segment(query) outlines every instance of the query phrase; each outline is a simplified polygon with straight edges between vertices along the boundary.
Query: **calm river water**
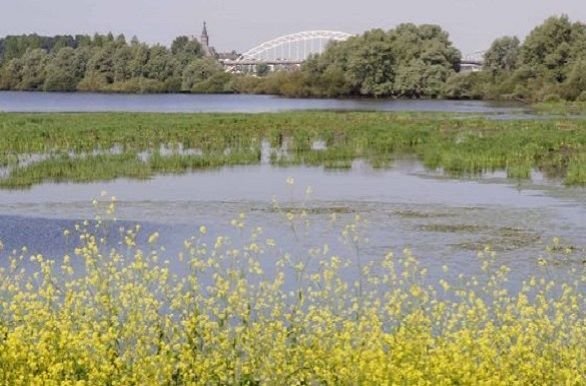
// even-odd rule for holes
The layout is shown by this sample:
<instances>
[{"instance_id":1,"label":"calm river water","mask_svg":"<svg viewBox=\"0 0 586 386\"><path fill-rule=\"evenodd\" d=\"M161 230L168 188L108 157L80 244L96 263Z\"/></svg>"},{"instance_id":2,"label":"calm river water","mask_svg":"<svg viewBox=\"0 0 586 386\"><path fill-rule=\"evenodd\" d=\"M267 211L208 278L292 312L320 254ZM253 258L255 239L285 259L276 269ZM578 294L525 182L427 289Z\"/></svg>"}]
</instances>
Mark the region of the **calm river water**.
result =
<instances>
[{"instance_id":1,"label":"calm river water","mask_svg":"<svg viewBox=\"0 0 586 386\"><path fill-rule=\"evenodd\" d=\"M181 112L230 112L253 113L301 110L349 110L382 111L412 111L469 113L520 116L531 114L525 105L476 101L408 100L336 99L296 99L257 95L201 95L179 94L158 94L146 95L124 94L70 93L8 92L0 92L0 112L162 112L166 113Z\"/></svg>"}]
</instances>

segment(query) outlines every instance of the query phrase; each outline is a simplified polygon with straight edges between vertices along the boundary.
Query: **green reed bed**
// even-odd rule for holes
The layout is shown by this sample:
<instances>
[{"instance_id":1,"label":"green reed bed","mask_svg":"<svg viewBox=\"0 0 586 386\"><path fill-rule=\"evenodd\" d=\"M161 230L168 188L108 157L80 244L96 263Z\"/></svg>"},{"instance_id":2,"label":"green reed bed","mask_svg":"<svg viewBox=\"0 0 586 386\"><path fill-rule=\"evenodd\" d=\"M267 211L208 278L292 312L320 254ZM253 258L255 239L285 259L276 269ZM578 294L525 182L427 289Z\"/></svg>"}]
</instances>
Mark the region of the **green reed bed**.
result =
<instances>
[{"instance_id":1,"label":"green reed bed","mask_svg":"<svg viewBox=\"0 0 586 386\"><path fill-rule=\"evenodd\" d=\"M89 182L99 180L110 180L123 177L138 179L146 179L160 173L173 174L197 169L218 167L229 165L242 165L259 163L259 151L239 151L229 154L212 153L200 155L187 155L175 154L163 157L158 151L143 161L136 153L126 152L122 154L98 155L75 157L67 155L58 156L52 159L35 163L28 166L15 168L8 177L0 180L0 188L12 189L27 188L42 182Z\"/></svg>"},{"instance_id":2,"label":"green reed bed","mask_svg":"<svg viewBox=\"0 0 586 386\"><path fill-rule=\"evenodd\" d=\"M538 169L548 176L563 179L567 185L586 185L586 120L573 119L504 121L468 116L441 114L362 112L290 112L265 114L143 114L128 113L32 114L10 113L0 114L0 166L9 166L10 172L0 183L1 188L24 187L44 181L81 181L104 180L121 177L147 178L157 173L178 173L201 168L260 163L263 146L270 146L270 163L282 166L302 164L338 168L349 168L355 159L364 159L376 167L387 167L396 156L415 155L429 168L443 170L452 175L474 175L488 171L505 170L511 179L529 179L532 169ZM48 160L19 163L18 158L51 154ZM138 155L147 153L149 157L143 159Z\"/></svg>"},{"instance_id":3,"label":"green reed bed","mask_svg":"<svg viewBox=\"0 0 586 386\"><path fill-rule=\"evenodd\" d=\"M544 114L567 115L586 115L586 102L582 101L561 101L557 102L544 102L535 104L531 107L539 113Z\"/></svg>"}]
</instances>

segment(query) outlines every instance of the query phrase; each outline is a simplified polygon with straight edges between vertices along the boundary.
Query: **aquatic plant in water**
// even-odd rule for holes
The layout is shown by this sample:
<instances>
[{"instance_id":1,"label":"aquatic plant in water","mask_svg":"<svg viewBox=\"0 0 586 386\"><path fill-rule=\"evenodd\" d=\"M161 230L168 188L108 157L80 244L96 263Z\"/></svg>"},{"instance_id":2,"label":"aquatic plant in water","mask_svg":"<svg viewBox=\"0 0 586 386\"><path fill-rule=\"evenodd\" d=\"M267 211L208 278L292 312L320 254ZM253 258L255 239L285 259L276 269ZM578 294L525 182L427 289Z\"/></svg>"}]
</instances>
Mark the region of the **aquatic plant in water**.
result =
<instances>
[{"instance_id":1,"label":"aquatic plant in water","mask_svg":"<svg viewBox=\"0 0 586 386\"><path fill-rule=\"evenodd\" d=\"M147 178L159 173L179 173L197 169L233 165L257 164L263 162L263 146L268 145L267 161L276 166L301 165L321 166L334 169L348 169L357 158L365 160L375 167L390 167L393 157L416 156L430 169L439 169L455 177L469 176L503 169L511 179L529 179L533 170L543 171L544 175L561 179L568 185L585 186L586 120L557 118L549 120L500 121L471 116L465 117L443 114L432 114L365 112L295 112L270 114L139 114L117 113L76 114L0 114L0 167L9 167L0 182L1 188L26 188L45 181L85 181L106 180L120 177ZM32 157L36 162L18 162Z\"/></svg>"}]
</instances>

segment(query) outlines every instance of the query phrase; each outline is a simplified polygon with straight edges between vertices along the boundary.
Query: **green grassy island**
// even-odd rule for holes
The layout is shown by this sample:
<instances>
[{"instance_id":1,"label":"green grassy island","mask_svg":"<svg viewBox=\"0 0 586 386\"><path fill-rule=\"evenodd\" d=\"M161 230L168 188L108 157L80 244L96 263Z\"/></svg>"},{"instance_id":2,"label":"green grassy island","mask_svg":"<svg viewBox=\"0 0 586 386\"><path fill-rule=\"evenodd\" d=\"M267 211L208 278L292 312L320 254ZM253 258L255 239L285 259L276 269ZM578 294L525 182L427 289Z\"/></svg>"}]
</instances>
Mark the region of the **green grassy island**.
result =
<instances>
[{"instance_id":1,"label":"green grassy island","mask_svg":"<svg viewBox=\"0 0 586 386\"><path fill-rule=\"evenodd\" d=\"M46 181L86 181L107 180L121 177L148 178L156 174L185 172L196 169L235 165L260 164L264 142L270 164L283 166L300 164L339 168L350 167L353 160L364 159L376 167L387 167L395 157L416 156L430 169L440 169L453 176L476 175L486 171L505 170L511 179L528 179L532 169L539 169L548 176L562 179L566 185L586 185L586 121L572 119L504 121L471 116L418 113L341 112L293 112L286 113L248 114L137 114L128 113L32 114L8 113L0 114L0 165L6 172L0 183L2 188L24 188Z\"/></svg>"}]
</instances>

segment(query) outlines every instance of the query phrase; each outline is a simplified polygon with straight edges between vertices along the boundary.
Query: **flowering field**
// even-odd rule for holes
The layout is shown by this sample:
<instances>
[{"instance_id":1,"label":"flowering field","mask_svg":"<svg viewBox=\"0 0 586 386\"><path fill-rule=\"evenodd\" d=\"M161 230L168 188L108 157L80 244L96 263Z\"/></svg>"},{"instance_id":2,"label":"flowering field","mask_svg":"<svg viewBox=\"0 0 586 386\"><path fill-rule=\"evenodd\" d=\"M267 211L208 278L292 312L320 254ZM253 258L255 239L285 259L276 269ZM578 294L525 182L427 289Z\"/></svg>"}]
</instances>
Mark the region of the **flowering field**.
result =
<instances>
[{"instance_id":1,"label":"flowering field","mask_svg":"<svg viewBox=\"0 0 586 386\"><path fill-rule=\"evenodd\" d=\"M432 278L408 249L396 255L389 252L376 261L361 261L359 250L363 239L360 216L338 228L341 239L356 251L352 256L332 255L329 245L318 245L297 256L280 249L279 240L265 238L262 229L248 224L244 214L231 221L246 241L241 244L200 227L177 256L169 256L159 241L159 233L143 234L140 226L120 228L112 218L116 202L105 200L94 202L102 215L63 231L71 246L71 253L57 258L29 254L26 249L0 252L0 383L6 385L375 385L581 385L586 383L586 277L583 264L568 267L565 282L553 282L548 276L549 261L535 259L535 276L526 278L518 292L507 285L508 268L498 265L490 248L479 253L475 262L483 273L474 277L454 276L445 268L446 278ZM303 211L284 211L283 220L291 223L292 232L306 220Z\"/></svg>"}]
</instances>

